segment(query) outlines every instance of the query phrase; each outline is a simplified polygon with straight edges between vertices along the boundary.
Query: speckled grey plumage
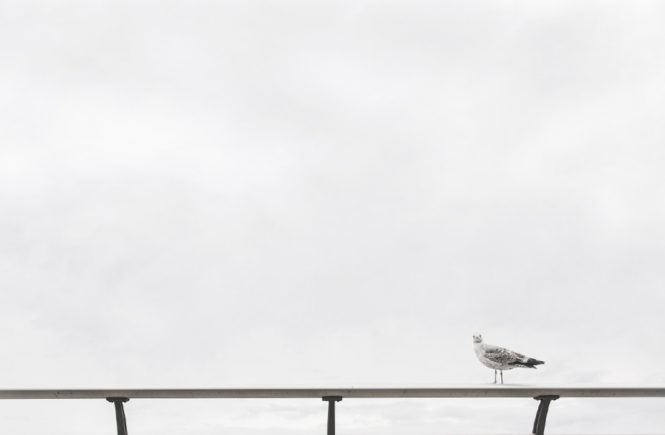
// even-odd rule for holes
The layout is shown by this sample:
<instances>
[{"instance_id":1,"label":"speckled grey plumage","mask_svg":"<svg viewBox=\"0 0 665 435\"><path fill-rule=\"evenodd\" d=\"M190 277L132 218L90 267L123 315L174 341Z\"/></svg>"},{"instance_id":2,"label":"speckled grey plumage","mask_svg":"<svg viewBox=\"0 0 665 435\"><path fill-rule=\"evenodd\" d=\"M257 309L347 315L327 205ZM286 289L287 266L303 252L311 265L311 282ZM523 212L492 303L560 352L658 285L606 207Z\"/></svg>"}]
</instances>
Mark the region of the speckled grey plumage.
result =
<instances>
[{"instance_id":1,"label":"speckled grey plumage","mask_svg":"<svg viewBox=\"0 0 665 435\"><path fill-rule=\"evenodd\" d=\"M496 372L498 369L501 373L501 379L503 384L503 375L502 371L507 370L511 370L516 367L529 368L536 368L537 365L544 364L544 362L533 358L527 357L520 353L501 347L483 343L482 335L473 336L474 340L474 348L476 355L481 363L487 367L495 370L495 384L496 382Z\"/></svg>"}]
</instances>

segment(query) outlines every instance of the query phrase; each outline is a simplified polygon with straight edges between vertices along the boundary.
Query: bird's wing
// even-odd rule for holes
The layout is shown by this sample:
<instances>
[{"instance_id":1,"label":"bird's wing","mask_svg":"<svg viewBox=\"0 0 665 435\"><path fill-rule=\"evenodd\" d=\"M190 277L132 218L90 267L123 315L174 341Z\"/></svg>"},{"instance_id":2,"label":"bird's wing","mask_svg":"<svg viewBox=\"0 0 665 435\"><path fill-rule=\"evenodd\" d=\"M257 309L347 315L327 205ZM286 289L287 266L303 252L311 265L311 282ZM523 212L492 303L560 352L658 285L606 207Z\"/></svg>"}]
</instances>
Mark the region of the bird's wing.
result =
<instances>
[{"instance_id":1,"label":"bird's wing","mask_svg":"<svg viewBox=\"0 0 665 435\"><path fill-rule=\"evenodd\" d=\"M484 357L496 363L503 364L513 364L522 362L525 357L524 355L518 353L501 347L487 345L484 350Z\"/></svg>"}]
</instances>

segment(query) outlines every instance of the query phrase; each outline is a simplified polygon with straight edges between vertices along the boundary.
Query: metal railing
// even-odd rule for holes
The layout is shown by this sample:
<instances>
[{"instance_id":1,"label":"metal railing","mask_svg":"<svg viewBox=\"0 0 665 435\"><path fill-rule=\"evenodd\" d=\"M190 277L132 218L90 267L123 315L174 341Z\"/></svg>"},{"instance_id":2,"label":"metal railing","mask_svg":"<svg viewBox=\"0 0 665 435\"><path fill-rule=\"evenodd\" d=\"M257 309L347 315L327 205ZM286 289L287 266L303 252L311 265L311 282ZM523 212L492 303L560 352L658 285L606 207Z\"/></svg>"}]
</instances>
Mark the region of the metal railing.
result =
<instances>
[{"instance_id":1,"label":"metal railing","mask_svg":"<svg viewBox=\"0 0 665 435\"><path fill-rule=\"evenodd\" d=\"M345 398L533 398L539 402L532 430L533 435L543 435L549 406L551 402L560 398L644 398L665 397L665 388L576 388L498 387L445 388L360 388L338 389L158 389L78 389L70 390L62 389L36 390L0 390L0 399L105 399L114 404L118 435L128 435L124 406L130 399L158 399L271 398L276 399L319 398L328 403L327 435L335 435L335 403Z\"/></svg>"}]
</instances>

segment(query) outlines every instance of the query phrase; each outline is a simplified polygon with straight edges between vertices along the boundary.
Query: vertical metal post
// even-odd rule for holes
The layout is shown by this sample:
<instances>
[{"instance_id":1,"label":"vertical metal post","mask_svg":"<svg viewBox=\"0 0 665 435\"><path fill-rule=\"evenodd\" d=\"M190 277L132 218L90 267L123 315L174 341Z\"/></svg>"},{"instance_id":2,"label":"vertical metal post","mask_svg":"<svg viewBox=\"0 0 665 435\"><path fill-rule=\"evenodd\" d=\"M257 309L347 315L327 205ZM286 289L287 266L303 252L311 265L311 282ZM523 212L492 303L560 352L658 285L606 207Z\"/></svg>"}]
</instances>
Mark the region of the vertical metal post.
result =
<instances>
[{"instance_id":1,"label":"vertical metal post","mask_svg":"<svg viewBox=\"0 0 665 435\"><path fill-rule=\"evenodd\" d=\"M328 410L327 431L327 435L335 435L335 402L342 401L342 396L325 396L321 399L328 402Z\"/></svg>"},{"instance_id":2,"label":"vertical metal post","mask_svg":"<svg viewBox=\"0 0 665 435\"><path fill-rule=\"evenodd\" d=\"M532 434L536 435L543 435L548 411L550 402L553 400L557 400L560 396L556 395L545 395L541 396L533 397L540 402L538 408L534 422Z\"/></svg>"},{"instance_id":3,"label":"vertical metal post","mask_svg":"<svg viewBox=\"0 0 665 435\"><path fill-rule=\"evenodd\" d=\"M123 403L129 401L129 398L117 397L110 397L105 400L114 403L115 409L117 427L117 431L118 435L128 435L126 420L124 410Z\"/></svg>"}]
</instances>

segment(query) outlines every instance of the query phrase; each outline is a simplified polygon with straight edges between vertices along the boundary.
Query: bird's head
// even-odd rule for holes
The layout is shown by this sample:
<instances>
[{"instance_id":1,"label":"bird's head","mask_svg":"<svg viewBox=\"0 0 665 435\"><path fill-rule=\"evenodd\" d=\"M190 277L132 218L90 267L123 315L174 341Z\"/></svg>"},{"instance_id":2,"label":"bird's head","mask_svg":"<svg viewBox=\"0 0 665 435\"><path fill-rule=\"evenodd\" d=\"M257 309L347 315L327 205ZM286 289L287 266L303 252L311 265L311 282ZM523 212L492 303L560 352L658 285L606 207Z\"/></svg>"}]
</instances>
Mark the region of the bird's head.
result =
<instances>
[{"instance_id":1,"label":"bird's head","mask_svg":"<svg viewBox=\"0 0 665 435\"><path fill-rule=\"evenodd\" d=\"M476 343L482 343L482 335L480 334L476 335L473 335L473 342Z\"/></svg>"}]
</instances>

